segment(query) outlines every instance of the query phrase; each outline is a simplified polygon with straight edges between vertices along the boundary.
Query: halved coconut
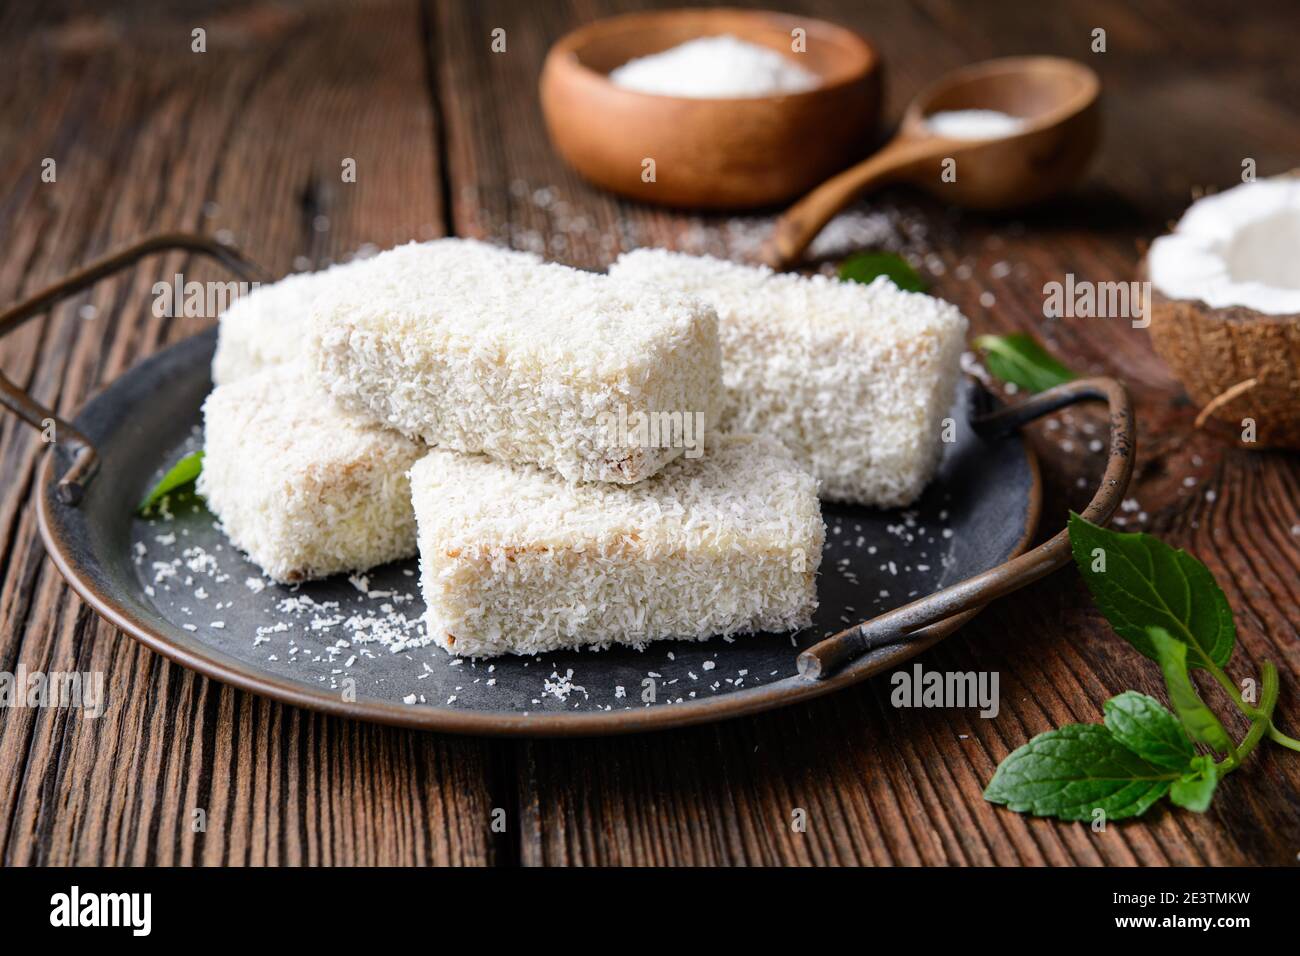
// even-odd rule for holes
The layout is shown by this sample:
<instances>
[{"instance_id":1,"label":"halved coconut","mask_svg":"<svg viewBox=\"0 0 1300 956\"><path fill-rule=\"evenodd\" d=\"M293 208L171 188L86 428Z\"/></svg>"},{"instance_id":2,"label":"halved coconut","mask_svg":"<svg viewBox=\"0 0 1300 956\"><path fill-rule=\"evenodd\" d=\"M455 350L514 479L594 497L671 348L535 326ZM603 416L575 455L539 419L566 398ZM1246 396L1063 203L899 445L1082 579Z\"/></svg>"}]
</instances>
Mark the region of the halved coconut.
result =
<instances>
[{"instance_id":1,"label":"halved coconut","mask_svg":"<svg viewBox=\"0 0 1300 956\"><path fill-rule=\"evenodd\" d=\"M1281 177L1244 184L1194 202L1171 233L1154 241L1148 254L1145 271L1152 285L1152 312L1149 330L1156 349L1202 409L1202 418L1212 417L1244 431L1243 419L1254 420L1256 442L1248 447L1280 446L1300 449L1300 178Z\"/></svg>"}]
</instances>

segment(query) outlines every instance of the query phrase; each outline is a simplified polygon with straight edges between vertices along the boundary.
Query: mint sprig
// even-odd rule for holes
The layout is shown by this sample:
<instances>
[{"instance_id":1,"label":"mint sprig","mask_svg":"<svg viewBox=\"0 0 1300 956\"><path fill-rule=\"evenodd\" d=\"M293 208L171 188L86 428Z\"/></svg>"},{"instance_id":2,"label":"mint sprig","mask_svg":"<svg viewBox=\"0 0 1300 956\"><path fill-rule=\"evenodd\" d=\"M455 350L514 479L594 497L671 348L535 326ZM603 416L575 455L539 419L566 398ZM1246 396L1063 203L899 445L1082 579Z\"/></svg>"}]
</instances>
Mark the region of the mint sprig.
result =
<instances>
[{"instance_id":1,"label":"mint sprig","mask_svg":"<svg viewBox=\"0 0 1300 956\"><path fill-rule=\"evenodd\" d=\"M879 277L884 276L900 289L906 291L924 292L928 285L909 263L901 257L891 253L858 253L846 259L839 268L839 277L843 280L869 284Z\"/></svg>"},{"instance_id":2,"label":"mint sprig","mask_svg":"<svg viewBox=\"0 0 1300 956\"><path fill-rule=\"evenodd\" d=\"M1187 772L1171 785L1169 793L1170 802L1196 812L1205 812L1209 806L1218 783L1219 773L1218 766L1211 757L1204 755L1194 757Z\"/></svg>"},{"instance_id":3,"label":"mint sprig","mask_svg":"<svg viewBox=\"0 0 1300 956\"><path fill-rule=\"evenodd\" d=\"M137 508L137 514L146 514L167 495L196 481L201 473L204 454L201 450L186 455L174 464L147 495Z\"/></svg>"},{"instance_id":4,"label":"mint sprig","mask_svg":"<svg viewBox=\"0 0 1300 956\"><path fill-rule=\"evenodd\" d=\"M1147 629L1159 627L1187 646L1190 666L1210 669L1225 665L1233 652L1236 634L1233 613L1225 595L1205 565L1182 550L1176 550L1151 535L1113 532L1072 514L1068 525L1073 556L1096 603L1116 631L1149 659L1159 661Z\"/></svg>"},{"instance_id":5,"label":"mint sprig","mask_svg":"<svg viewBox=\"0 0 1300 956\"><path fill-rule=\"evenodd\" d=\"M1006 805L1013 810L1068 820L1090 820L1099 809L1111 820L1140 815L1167 793L1183 773L1151 764L1120 743L1104 725L1076 724L1040 734L1008 756L999 766L983 795L989 801Z\"/></svg>"},{"instance_id":6,"label":"mint sprig","mask_svg":"<svg viewBox=\"0 0 1300 956\"><path fill-rule=\"evenodd\" d=\"M1190 811L1205 812L1221 779L1239 766L1265 736L1288 749L1300 750L1300 743L1278 731L1271 721L1279 690L1276 668L1267 660L1261 666L1261 695L1258 705L1248 704L1224 670L1235 646L1235 628L1227 599L1204 564L1149 535L1112 532L1071 513L1069 529L1074 559L1100 609L1120 635L1160 666L1173 711L1145 694L1130 690L1106 701L1102 725L1070 725L1038 735L1003 760L985 791L985 798L1017 811L1066 820L1119 819L1141 815L1163 797ZM1240 743L1235 743L1217 716L1202 699L1191 676L1191 668L1201 668L1214 678L1252 724ZM1198 743L1219 755L1197 752Z\"/></svg>"},{"instance_id":7,"label":"mint sprig","mask_svg":"<svg viewBox=\"0 0 1300 956\"><path fill-rule=\"evenodd\" d=\"M1258 709L1245 702L1236 684L1223 671L1235 648L1236 631L1231 607L1210 571L1199 561L1184 551L1174 549L1151 535L1114 532L1098 526L1072 513L1068 524L1073 557L1093 597L1115 631L1146 656L1158 661L1147 627L1160 627L1187 646L1188 665L1206 670L1245 715L1252 717ZM1267 733L1273 742L1300 752L1300 742L1280 732L1270 723Z\"/></svg>"},{"instance_id":8,"label":"mint sprig","mask_svg":"<svg viewBox=\"0 0 1300 956\"><path fill-rule=\"evenodd\" d=\"M1184 644L1159 627L1150 627L1148 631L1148 638L1155 649L1174 711L1189 736L1196 742L1207 745L1220 754L1234 753L1233 743L1217 717L1202 700L1191 679L1188 663L1188 645Z\"/></svg>"},{"instance_id":9,"label":"mint sprig","mask_svg":"<svg viewBox=\"0 0 1300 956\"><path fill-rule=\"evenodd\" d=\"M1103 706L1105 726L1118 742L1152 764L1169 769L1183 771L1197 754L1178 719L1154 698L1136 691L1127 691L1105 702Z\"/></svg>"},{"instance_id":10,"label":"mint sprig","mask_svg":"<svg viewBox=\"0 0 1300 956\"><path fill-rule=\"evenodd\" d=\"M973 345L982 352L985 366L994 377L1034 393L1040 392L1075 379L1076 374L1053 357L1030 335L1021 332L1005 335L982 335L973 339Z\"/></svg>"}]
</instances>

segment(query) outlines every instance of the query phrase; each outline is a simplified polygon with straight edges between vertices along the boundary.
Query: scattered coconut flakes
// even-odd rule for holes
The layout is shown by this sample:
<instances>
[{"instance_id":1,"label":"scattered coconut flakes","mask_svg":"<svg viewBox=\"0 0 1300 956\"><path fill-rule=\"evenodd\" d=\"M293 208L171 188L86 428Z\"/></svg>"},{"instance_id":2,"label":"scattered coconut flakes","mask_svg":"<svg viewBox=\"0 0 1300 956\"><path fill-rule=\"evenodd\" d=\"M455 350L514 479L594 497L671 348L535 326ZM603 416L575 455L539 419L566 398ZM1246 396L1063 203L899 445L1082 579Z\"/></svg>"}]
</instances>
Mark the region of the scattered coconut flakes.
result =
<instances>
[{"instance_id":1,"label":"scattered coconut flakes","mask_svg":"<svg viewBox=\"0 0 1300 956\"><path fill-rule=\"evenodd\" d=\"M584 697L588 696L585 688L579 685L574 684L572 680L574 672L569 668L564 676L560 676L556 670L543 683L544 692L561 701L567 701L570 695L575 692L581 693Z\"/></svg>"}]
</instances>

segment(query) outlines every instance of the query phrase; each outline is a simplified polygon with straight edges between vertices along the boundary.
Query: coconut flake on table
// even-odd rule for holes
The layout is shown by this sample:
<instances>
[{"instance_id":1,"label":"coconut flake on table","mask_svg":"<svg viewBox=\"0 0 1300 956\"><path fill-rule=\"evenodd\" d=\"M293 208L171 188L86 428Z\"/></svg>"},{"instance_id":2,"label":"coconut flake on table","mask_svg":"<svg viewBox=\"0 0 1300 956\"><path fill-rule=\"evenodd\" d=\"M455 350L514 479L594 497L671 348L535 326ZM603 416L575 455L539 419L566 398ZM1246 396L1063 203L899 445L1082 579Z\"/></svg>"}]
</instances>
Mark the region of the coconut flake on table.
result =
<instances>
[{"instance_id":1,"label":"coconut flake on table","mask_svg":"<svg viewBox=\"0 0 1300 956\"><path fill-rule=\"evenodd\" d=\"M1300 179L1272 179L1243 184L1194 202L1171 233L1153 241L1148 258L1148 274L1154 288L1169 299L1199 300L1212 308L1243 307L1274 316L1300 313Z\"/></svg>"},{"instance_id":2,"label":"coconut flake on table","mask_svg":"<svg viewBox=\"0 0 1300 956\"><path fill-rule=\"evenodd\" d=\"M632 59L610 72L609 78L615 85L644 93L694 98L749 98L803 92L816 87L819 81L816 75L775 50L741 40L733 35L719 35L692 40L658 53Z\"/></svg>"},{"instance_id":3,"label":"coconut flake on table","mask_svg":"<svg viewBox=\"0 0 1300 956\"><path fill-rule=\"evenodd\" d=\"M1021 131L1026 124L1026 120L999 111L982 109L943 111L929 115L926 119L926 126L934 134L954 139L994 139L1012 135Z\"/></svg>"}]
</instances>

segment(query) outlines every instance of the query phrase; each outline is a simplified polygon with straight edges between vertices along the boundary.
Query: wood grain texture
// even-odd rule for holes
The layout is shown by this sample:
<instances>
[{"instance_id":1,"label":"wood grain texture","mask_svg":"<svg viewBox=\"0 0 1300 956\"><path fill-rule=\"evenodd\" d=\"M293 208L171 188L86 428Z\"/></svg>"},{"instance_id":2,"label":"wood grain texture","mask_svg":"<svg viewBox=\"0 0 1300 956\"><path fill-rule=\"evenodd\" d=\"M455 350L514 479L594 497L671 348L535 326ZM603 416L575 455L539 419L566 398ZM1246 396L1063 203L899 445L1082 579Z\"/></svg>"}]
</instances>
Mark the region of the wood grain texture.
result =
<instances>
[{"instance_id":1,"label":"wood grain texture","mask_svg":"<svg viewBox=\"0 0 1300 956\"><path fill-rule=\"evenodd\" d=\"M1104 699L1128 687L1161 694L1157 672L1110 632L1075 575L1065 571L992 608L920 659L928 669L997 671L1002 711L986 721L972 711L894 709L887 678L789 710L707 727L602 741L486 742L380 729L284 708L196 677L137 647L84 609L43 555L31 502L39 439L11 418L0 419L0 668L103 670L110 711L90 722L62 711L0 711L0 858L6 863L902 864L1161 865L1292 863L1300 846L1300 760L1267 746L1226 782L1206 816L1165 810L1104 830L1024 818L984 803L979 794L1000 758L1034 734L1068 721L1098 721ZM579 22L646 5L628 0L321 3L300 6L180 4L170 14L69 12L46 4L8 4L0 15L0 49L30 81L1 88L0 301L10 301L124 241L161 228L221 229L274 272L444 232L493 239L583 267L602 268L625 247L663 245L744 257L757 251L771 217L703 217L633 205L594 191L561 163L547 144L534 86L548 43ZM957 215L908 191L887 192L832 224L842 246L869 240L916 253L938 292L966 310L975 332L1029 330L1077 370L1119 376L1135 393L1140 430L1138 468L1124 527L1152 531L1206 561L1236 609L1241 645L1230 673L1245 678L1267 657L1281 670L1283 729L1300 732L1300 475L1295 455L1240 452L1191 427L1196 410L1153 352L1145 332L1120 319L1043 319L1044 282L1131 279L1141 249L1201 188L1235 183L1248 156L1263 175L1300 165L1300 79L1286 4L1255 4L1248 19L1224 5L1109 1L1049 5L791 0L782 7L842 22L873 37L887 60L887 116L896 117L916 87L948 68L988 56L1040 52L1085 58L1105 82L1106 140L1097 167L1074 195L1014 219ZM145 354L200 327L148 316L149 288L158 275L217 276L210 266L177 258L102 285L0 345L2 368L66 415ZM1075 410L1033 429L1047 487L1042 537L1086 500L1101 465L1101 414ZM189 53L189 29L208 28L209 53ZM39 182L42 157L58 157L58 185ZM340 182L343 158L358 159L358 183ZM1107 30L1107 53L1090 53L1091 30ZM493 28L507 30L507 53L489 52ZM507 811L504 835L487 827L493 807ZM193 832L193 809L206 810L206 832Z\"/></svg>"}]
</instances>

